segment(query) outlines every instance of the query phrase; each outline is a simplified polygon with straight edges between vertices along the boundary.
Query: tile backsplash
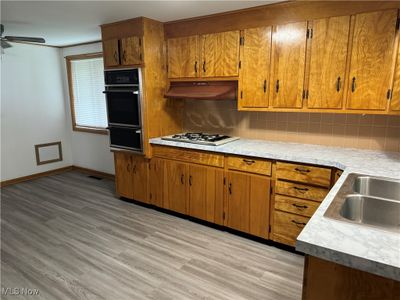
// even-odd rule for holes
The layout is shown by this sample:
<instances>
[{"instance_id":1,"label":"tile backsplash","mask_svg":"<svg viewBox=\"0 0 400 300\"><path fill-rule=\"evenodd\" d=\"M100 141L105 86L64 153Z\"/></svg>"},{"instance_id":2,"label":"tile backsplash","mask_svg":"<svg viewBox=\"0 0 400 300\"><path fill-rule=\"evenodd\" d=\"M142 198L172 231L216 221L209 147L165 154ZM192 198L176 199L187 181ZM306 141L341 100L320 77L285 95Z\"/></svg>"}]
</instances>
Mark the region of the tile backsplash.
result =
<instances>
[{"instance_id":1,"label":"tile backsplash","mask_svg":"<svg viewBox=\"0 0 400 300\"><path fill-rule=\"evenodd\" d=\"M239 136L243 138L259 139L325 145L400 152L400 116L360 115L319 113L292 113L270 112L239 112L236 107L237 103L233 101L206 101L186 100L185 105L184 127L185 131L197 131L219 133Z\"/></svg>"}]
</instances>

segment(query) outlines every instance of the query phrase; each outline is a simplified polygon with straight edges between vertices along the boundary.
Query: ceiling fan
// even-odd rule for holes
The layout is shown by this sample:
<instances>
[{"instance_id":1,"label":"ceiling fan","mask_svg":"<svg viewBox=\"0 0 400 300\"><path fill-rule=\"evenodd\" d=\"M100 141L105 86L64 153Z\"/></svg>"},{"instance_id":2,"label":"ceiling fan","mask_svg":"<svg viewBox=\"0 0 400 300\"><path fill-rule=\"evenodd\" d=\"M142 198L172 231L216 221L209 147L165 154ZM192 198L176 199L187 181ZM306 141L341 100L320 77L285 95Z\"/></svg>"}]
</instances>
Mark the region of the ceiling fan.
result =
<instances>
[{"instance_id":1,"label":"ceiling fan","mask_svg":"<svg viewBox=\"0 0 400 300\"><path fill-rule=\"evenodd\" d=\"M22 42L41 43L45 43L45 39L36 37L32 37L12 36L4 36L3 38L4 26L3 24L0 24L0 37L1 45L0 43L1 50L12 47L13 46L9 43L16 42Z\"/></svg>"}]
</instances>

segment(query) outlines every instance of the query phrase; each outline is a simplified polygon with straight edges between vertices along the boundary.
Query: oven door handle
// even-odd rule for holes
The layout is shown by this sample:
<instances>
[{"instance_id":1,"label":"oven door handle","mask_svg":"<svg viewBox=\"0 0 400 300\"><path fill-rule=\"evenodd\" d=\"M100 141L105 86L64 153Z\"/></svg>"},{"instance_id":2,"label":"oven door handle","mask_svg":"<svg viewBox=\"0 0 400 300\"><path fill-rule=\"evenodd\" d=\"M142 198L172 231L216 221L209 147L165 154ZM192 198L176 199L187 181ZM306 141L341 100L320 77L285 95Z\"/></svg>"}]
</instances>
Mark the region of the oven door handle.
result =
<instances>
[{"instance_id":1,"label":"oven door handle","mask_svg":"<svg viewBox=\"0 0 400 300\"><path fill-rule=\"evenodd\" d=\"M139 94L139 91L122 90L121 90L107 90L102 92L105 94L118 93L128 93Z\"/></svg>"}]
</instances>

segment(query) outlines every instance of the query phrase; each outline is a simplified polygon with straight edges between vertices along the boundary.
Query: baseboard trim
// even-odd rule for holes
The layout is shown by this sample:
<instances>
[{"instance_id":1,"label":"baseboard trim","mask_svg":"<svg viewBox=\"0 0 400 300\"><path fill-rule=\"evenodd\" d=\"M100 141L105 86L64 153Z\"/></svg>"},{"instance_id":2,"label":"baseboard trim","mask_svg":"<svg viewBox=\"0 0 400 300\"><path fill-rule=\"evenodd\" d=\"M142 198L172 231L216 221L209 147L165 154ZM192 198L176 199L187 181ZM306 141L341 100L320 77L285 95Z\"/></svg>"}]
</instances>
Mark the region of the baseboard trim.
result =
<instances>
[{"instance_id":1,"label":"baseboard trim","mask_svg":"<svg viewBox=\"0 0 400 300\"><path fill-rule=\"evenodd\" d=\"M94 170L77 166L71 166L73 165L65 167L56 169L30 175L3 181L0 182L0 188L19 183L36 179L43 177L60 174L66 172L74 170L83 173L111 180L114 180L115 176L112 174L107 173Z\"/></svg>"},{"instance_id":2,"label":"baseboard trim","mask_svg":"<svg viewBox=\"0 0 400 300\"><path fill-rule=\"evenodd\" d=\"M73 166L66 166L68 167L64 167L56 169L43 172L37 173L30 175L16 178L8 180L2 181L0 183L0 188L11 185L27 181L36 179L47 176L54 175L66 172L73 170Z\"/></svg>"},{"instance_id":3,"label":"baseboard trim","mask_svg":"<svg viewBox=\"0 0 400 300\"><path fill-rule=\"evenodd\" d=\"M108 173L103 172L77 166L72 166L72 170L75 170L83 173L102 178L113 180L115 179L115 175Z\"/></svg>"}]
</instances>

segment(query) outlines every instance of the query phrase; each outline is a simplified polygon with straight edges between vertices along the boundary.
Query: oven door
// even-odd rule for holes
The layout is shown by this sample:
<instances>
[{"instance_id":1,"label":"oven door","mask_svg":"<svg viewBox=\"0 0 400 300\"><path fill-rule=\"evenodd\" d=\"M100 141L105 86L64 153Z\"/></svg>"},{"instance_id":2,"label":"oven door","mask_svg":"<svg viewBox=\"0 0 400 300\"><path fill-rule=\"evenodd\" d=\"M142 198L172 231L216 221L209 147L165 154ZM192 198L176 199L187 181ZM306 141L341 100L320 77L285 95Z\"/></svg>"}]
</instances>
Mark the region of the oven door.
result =
<instances>
[{"instance_id":1,"label":"oven door","mask_svg":"<svg viewBox=\"0 0 400 300\"><path fill-rule=\"evenodd\" d=\"M142 133L141 129L135 128L124 127L114 126L109 126L110 140L110 144L111 148L120 148L130 150L141 153L143 152L142 145Z\"/></svg>"},{"instance_id":2,"label":"oven door","mask_svg":"<svg viewBox=\"0 0 400 300\"><path fill-rule=\"evenodd\" d=\"M107 89L104 93L106 94L107 108L108 118L108 122L110 126L122 126L137 127L141 127L140 100L140 95L138 90L128 89Z\"/></svg>"}]
</instances>

